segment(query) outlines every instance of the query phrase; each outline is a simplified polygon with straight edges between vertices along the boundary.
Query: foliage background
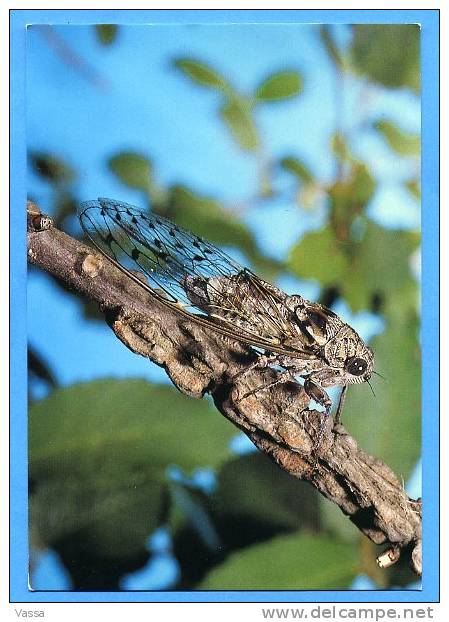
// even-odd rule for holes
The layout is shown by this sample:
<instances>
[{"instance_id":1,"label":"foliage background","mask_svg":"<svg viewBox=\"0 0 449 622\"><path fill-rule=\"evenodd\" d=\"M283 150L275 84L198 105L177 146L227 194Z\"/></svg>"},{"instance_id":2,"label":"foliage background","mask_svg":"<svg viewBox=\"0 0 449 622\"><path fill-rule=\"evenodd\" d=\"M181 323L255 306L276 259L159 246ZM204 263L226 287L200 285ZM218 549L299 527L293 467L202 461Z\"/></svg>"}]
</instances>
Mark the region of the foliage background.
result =
<instances>
[{"instance_id":1,"label":"foliage background","mask_svg":"<svg viewBox=\"0 0 449 622\"><path fill-rule=\"evenodd\" d=\"M420 438L419 287L420 168L419 27L392 25L325 26L292 25L28 27L27 53L29 194L66 232L81 235L74 212L77 202L106 195L157 211L224 247L238 259L287 290L329 305L369 340L376 354L376 368L386 379L374 382L375 400L365 385L350 391L344 421L361 445L389 463L418 497ZM215 412L207 400L193 401L175 392L159 368L127 351L112 335L93 306L77 299L47 275L30 269L28 291L30 384L30 500L31 586L36 589L347 589L415 587L405 567L380 572L373 562L377 551L338 511L316 495L312 489L283 473Z\"/></svg>"}]
</instances>

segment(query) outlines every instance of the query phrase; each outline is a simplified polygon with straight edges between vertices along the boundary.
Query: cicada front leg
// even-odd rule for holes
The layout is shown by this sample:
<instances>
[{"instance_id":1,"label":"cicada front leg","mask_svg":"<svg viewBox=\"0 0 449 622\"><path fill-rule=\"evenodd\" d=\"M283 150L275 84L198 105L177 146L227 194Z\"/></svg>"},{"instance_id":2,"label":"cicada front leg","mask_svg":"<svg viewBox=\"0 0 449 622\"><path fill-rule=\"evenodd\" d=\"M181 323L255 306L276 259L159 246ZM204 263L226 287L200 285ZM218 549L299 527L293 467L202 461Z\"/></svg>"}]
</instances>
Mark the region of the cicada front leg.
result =
<instances>
[{"instance_id":1,"label":"cicada front leg","mask_svg":"<svg viewBox=\"0 0 449 622\"><path fill-rule=\"evenodd\" d=\"M279 372L279 376L267 384L262 384L255 388L238 397L237 402L238 403L249 397L262 391L266 391L280 384L291 381L296 381L295 374L297 370L294 367L290 368L285 368ZM233 376L232 380L241 379L253 369L266 369L271 366L277 366L284 367L278 354L272 353L260 354L257 359L242 371Z\"/></svg>"},{"instance_id":2,"label":"cicada front leg","mask_svg":"<svg viewBox=\"0 0 449 622\"><path fill-rule=\"evenodd\" d=\"M324 407L327 415L329 415L332 404L331 400L329 396L325 390L309 376L305 378L304 385L304 389L309 397L319 404Z\"/></svg>"}]
</instances>

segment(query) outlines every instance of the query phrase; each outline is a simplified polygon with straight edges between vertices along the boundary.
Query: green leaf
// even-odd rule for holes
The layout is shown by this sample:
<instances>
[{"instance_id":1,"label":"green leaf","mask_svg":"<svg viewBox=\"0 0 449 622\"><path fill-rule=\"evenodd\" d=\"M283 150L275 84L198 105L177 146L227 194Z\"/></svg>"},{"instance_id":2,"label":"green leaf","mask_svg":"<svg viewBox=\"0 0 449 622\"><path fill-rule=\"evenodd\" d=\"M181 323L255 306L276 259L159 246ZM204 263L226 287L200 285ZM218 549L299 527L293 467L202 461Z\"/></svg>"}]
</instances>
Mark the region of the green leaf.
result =
<instances>
[{"instance_id":1,"label":"green leaf","mask_svg":"<svg viewBox=\"0 0 449 622\"><path fill-rule=\"evenodd\" d=\"M306 527L315 531L319 529L318 498L316 491L309 485L288 474L261 453L246 455L223 464L219 472L217 490L214 496L214 506L218 514L227 523L231 523L242 530L246 524L264 526L269 533L288 530L297 530L301 527Z\"/></svg>"},{"instance_id":2,"label":"green leaf","mask_svg":"<svg viewBox=\"0 0 449 622\"><path fill-rule=\"evenodd\" d=\"M209 496L184 484L170 487L172 500L170 511L170 526L172 531L174 551L182 573L180 585L183 589L195 588L201 578L233 551L267 540L282 532L296 531L301 527L315 531L321 528L318 513L318 493L309 485L290 476L260 452L233 459L223 464L218 473L216 490Z\"/></svg>"},{"instance_id":3,"label":"green leaf","mask_svg":"<svg viewBox=\"0 0 449 622\"><path fill-rule=\"evenodd\" d=\"M51 183L57 185L70 183L76 179L76 174L73 168L61 159L51 154L43 152L31 152L29 156L31 164L37 174L49 181Z\"/></svg>"},{"instance_id":4,"label":"green leaf","mask_svg":"<svg viewBox=\"0 0 449 622\"><path fill-rule=\"evenodd\" d=\"M239 98L234 97L223 104L220 110L220 115L234 139L241 148L246 151L256 151L259 145L259 138L249 103Z\"/></svg>"},{"instance_id":5,"label":"green leaf","mask_svg":"<svg viewBox=\"0 0 449 622\"><path fill-rule=\"evenodd\" d=\"M397 474L407 480L421 452L420 355L418 337L419 323L416 315L410 308L407 313L402 312L398 318L393 320L389 318L386 331L373 339L371 344L375 357L375 368L386 380L374 376L371 381L374 387L376 396L372 396L368 386L357 386L349 389L343 416L344 423L350 433L355 436L362 448L385 461ZM392 303L396 306L403 304L398 295Z\"/></svg>"},{"instance_id":6,"label":"green leaf","mask_svg":"<svg viewBox=\"0 0 449 622\"><path fill-rule=\"evenodd\" d=\"M328 536L342 542L347 542L349 546L358 547L360 540L360 533L351 521L348 516L344 514L336 504L331 502L326 498L320 495L319 500L319 513L322 526L322 530ZM346 420L346 408L343 414Z\"/></svg>"},{"instance_id":7,"label":"green leaf","mask_svg":"<svg viewBox=\"0 0 449 622\"><path fill-rule=\"evenodd\" d=\"M232 88L226 79L215 70L205 63L198 60L186 58L178 58L173 61L173 65L182 72L194 82L202 86L223 91L233 90Z\"/></svg>"},{"instance_id":8,"label":"green leaf","mask_svg":"<svg viewBox=\"0 0 449 622\"><path fill-rule=\"evenodd\" d=\"M411 304L416 309L417 300L416 285L412 277L410 265L410 256L418 248L420 239L418 234L414 232L386 229L371 221L367 221L367 225L363 236L352 248L353 260L347 273L342 283L344 297L354 312L369 308L374 295L379 296L388 301L394 298L398 292L401 293L396 309L397 313L409 309ZM409 291L415 291L415 299L410 303Z\"/></svg>"},{"instance_id":9,"label":"green leaf","mask_svg":"<svg viewBox=\"0 0 449 622\"><path fill-rule=\"evenodd\" d=\"M289 172L294 175L297 179L305 184L309 184L314 182L314 178L309 168L300 160L294 156L286 156L280 160L280 166L285 170Z\"/></svg>"},{"instance_id":10,"label":"green leaf","mask_svg":"<svg viewBox=\"0 0 449 622\"><path fill-rule=\"evenodd\" d=\"M112 44L116 39L118 32L118 26L115 24L96 24L95 27L96 34L99 41L102 45L107 46Z\"/></svg>"},{"instance_id":11,"label":"green leaf","mask_svg":"<svg viewBox=\"0 0 449 622\"><path fill-rule=\"evenodd\" d=\"M351 49L351 56L354 69L359 73L366 76L371 80L387 87L394 88L408 87L416 92L420 90L420 64L419 60L420 48L420 26L416 24L361 24L353 26L353 39Z\"/></svg>"},{"instance_id":12,"label":"green leaf","mask_svg":"<svg viewBox=\"0 0 449 622\"><path fill-rule=\"evenodd\" d=\"M264 102L279 101L291 98L296 96L301 92L303 81L301 74L297 71L282 71L269 76L259 85L254 94L255 99L259 102Z\"/></svg>"},{"instance_id":13,"label":"green leaf","mask_svg":"<svg viewBox=\"0 0 449 622\"><path fill-rule=\"evenodd\" d=\"M396 125L390 121L385 120L381 120L374 123L374 128L378 130L390 147L392 149L398 154L406 156L417 156L420 154L421 146L420 134L409 133L402 130Z\"/></svg>"},{"instance_id":14,"label":"green leaf","mask_svg":"<svg viewBox=\"0 0 449 622\"><path fill-rule=\"evenodd\" d=\"M336 132L331 135L331 147L332 151L340 161L344 162L346 161L351 163L356 161L350 150L345 136L340 132Z\"/></svg>"},{"instance_id":15,"label":"green leaf","mask_svg":"<svg viewBox=\"0 0 449 622\"><path fill-rule=\"evenodd\" d=\"M114 173L121 182L130 187L149 192L153 183L152 176L152 164L150 160L143 156L133 152L122 152L109 159L108 164L109 169Z\"/></svg>"},{"instance_id":16,"label":"green leaf","mask_svg":"<svg viewBox=\"0 0 449 622\"><path fill-rule=\"evenodd\" d=\"M365 211L376 190L377 184L368 166L362 161L353 156L345 136L337 132L331 137L331 147L338 160L341 173L333 184L329 186L328 191L330 202L330 221L336 237L340 241L348 245L354 236L354 224L365 215ZM349 245L345 250L350 251Z\"/></svg>"},{"instance_id":17,"label":"green leaf","mask_svg":"<svg viewBox=\"0 0 449 622\"><path fill-rule=\"evenodd\" d=\"M213 590L269 590L273 589L284 590L337 589L348 588L358 572L358 553L354 548L330 538L305 534L293 534L276 537L267 542L249 547L241 551L233 553L220 565L211 571L199 585L198 589Z\"/></svg>"},{"instance_id":18,"label":"green leaf","mask_svg":"<svg viewBox=\"0 0 449 622\"><path fill-rule=\"evenodd\" d=\"M333 230L328 226L320 230L312 232L306 233L299 243L292 247L288 259L288 267L294 274L302 278L318 280L323 286L334 285L338 285L347 273L349 265L349 261L345 253L343 245L336 240Z\"/></svg>"},{"instance_id":19,"label":"green leaf","mask_svg":"<svg viewBox=\"0 0 449 622\"><path fill-rule=\"evenodd\" d=\"M366 209L376 189L376 183L367 166L361 162L351 158L350 164L346 164L348 171L343 179L337 179L328 189L328 193L330 201L330 221L336 238L347 245L354 237L353 225L357 218L364 215ZM349 251L349 246L344 247Z\"/></svg>"},{"instance_id":20,"label":"green leaf","mask_svg":"<svg viewBox=\"0 0 449 622\"><path fill-rule=\"evenodd\" d=\"M30 410L29 445L29 472L33 487L30 519L38 533L40 540L50 546L63 539L69 539L82 532L86 547L104 556L131 556L145 549L146 538L159 524L162 517L162 494L165 486L167 465L176 464L187 471L199 466L216 467L229 456L228 443L236 430L212 409L206 401L192 401L169 387L152 385L140 380L115 381L106 380L55 390L48 398L33 404Z\"/></svg>"}]
</instances>

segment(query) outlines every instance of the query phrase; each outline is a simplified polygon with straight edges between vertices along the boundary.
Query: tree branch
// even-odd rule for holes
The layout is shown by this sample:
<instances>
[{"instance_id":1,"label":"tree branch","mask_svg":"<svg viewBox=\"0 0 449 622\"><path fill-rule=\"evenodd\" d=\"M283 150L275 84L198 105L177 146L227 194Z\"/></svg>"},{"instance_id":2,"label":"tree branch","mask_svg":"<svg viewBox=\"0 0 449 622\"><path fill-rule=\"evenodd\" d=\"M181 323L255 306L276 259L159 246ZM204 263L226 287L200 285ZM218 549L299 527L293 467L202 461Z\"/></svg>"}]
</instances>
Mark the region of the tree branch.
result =
<instances>
[{"instance_id":1,"label":"tree branch","mask_svg":"<svg viewBox=\"0 0 449 622\"><path fill-rule=\"evenodd\" d=\"M252 369L236 377L254 361L256 355L251 348L212 332L185 318L153 297L92 248L52 227L50 219L40 214L32 203L28 215L28 261L48 272L82 296L98 302L107 322L120 340L133 351L146 357L164 368L175 386L186 395L198 398L210 392L218 410L248 436L257 447L293 476L309 482L323 495L338 506L363 533L375 543L386 545L385 552L376 559L381 567L391 566L404 554L415 572L421 574L421 501L409 499L399 479L385 463L363 451L341 425L334 427L330 417L309 408L309 399L300 384L292 382L278 384L270 390L260 391L243 399L238 399L253 389L276 379L280 373L273 369ZM325 418L325 436L317 451L313 447L323 418Z\"/></svg>"}]
</instances>

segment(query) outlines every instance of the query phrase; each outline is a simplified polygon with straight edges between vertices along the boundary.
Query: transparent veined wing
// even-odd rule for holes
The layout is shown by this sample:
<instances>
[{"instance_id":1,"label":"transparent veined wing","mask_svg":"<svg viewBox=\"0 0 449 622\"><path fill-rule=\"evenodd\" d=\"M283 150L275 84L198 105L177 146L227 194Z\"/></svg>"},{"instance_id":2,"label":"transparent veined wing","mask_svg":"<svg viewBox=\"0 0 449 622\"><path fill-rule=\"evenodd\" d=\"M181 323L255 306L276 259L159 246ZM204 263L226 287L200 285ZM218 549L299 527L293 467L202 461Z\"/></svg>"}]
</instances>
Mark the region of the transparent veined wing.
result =
<instances>
[{"instance_id":1,"label":"transparent veined wing","mask_svg":"<svg viewBox=\"0 0 449 622\"><path fill-rule=\"evenodd\" d=\"M79 209L79 216L83 229L96 247L126 273L136 280L135 273L146 276L148 286L138 280L149 292L178 311L231 337L262 348L293 355L311 355L306 346L293 349L282 347L282 342L291 337L291 326L288 321L281 292L235 261L226 253L211 243L180 227L171 221L157 215L144 212L128 204L111 199L99 198L98 200L82 203Z\"/></svg>"}]
</instances>

